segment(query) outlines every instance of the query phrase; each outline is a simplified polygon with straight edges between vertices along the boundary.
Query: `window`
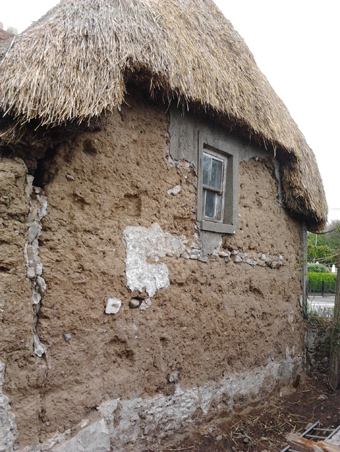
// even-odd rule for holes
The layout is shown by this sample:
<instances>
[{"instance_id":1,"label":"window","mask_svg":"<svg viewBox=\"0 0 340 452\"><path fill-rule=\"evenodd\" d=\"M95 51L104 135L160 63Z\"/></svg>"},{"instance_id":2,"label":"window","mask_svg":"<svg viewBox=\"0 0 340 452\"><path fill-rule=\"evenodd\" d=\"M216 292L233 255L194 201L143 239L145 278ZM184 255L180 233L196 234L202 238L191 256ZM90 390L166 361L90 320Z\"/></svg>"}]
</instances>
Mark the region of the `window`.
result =
<instances>
[{"instance_id":1,"label":"window","mask_svg":"<svg viewBox=\"0 0 340 452\"><path fill-rule=\"evenodd\" d=\"M210 146L211 139L202 139L200 135L199 140L198 177L197 218L202 230L223 233L235 233L238 222L238 167L237 154L234 148L230 150L225 142L214 140L214 146Z\"/></svg>"},{"instance_id":2,"label":"window","mask_svg":"<svg viewBox=\"0 0 340 452\"><path fill-rule=\"evenodd\" d=\"M225 178L227 163L227 159L219 157L214 153L203 152L203 189L202 212L203 219L214 220L220 221L223 217L224 205L224 194Z\"/></svg>"}]
</instances>

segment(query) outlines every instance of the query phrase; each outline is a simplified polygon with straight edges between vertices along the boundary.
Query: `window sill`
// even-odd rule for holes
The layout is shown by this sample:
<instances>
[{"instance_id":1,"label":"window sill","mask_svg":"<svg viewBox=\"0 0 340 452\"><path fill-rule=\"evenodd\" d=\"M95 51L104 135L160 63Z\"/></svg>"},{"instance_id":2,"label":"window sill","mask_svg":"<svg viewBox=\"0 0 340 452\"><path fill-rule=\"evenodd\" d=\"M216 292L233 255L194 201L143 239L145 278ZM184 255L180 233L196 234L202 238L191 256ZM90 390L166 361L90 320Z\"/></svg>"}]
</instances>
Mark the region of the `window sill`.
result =
<instances>
[{"instance_id":1,"label":"window sill","mask_svg":"<svg viewBox=\"0 0 340 452\"><path fill-rule=\"evenodd\" d=\"M237 225L225 224L221 223L217 223L209 221L202 220L200 223L200 229L204 231L208 231L213 232L225 234L235 234L237 227Z\"/></svg>"}]
</instances>

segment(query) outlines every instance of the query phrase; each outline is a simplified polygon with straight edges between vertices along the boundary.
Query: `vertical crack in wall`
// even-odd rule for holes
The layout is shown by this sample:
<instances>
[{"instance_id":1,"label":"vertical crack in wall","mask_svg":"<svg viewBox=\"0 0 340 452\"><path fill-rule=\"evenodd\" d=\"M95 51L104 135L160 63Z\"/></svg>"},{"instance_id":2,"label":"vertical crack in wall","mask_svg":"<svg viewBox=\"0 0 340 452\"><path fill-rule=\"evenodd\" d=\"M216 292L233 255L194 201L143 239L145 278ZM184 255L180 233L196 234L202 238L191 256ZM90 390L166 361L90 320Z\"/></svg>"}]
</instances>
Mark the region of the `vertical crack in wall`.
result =
<instances>
[{"instance_id":1,"label":"vertical crack in wall","mask_svg":"<svg viewBox=\"0 0 340 452\"><path fill-rule=\"evenodd\" d=\"M285 207L284 204L283 193L281 177L280 169L280 165L279 161L275 158L273 159L275 176L276 178L278 183L277 194L277 205L281 207Z\"/></svg>"},{"instance_id":2,"label":"vertical crack in wall","mask_svg":"<svg viewBox=\"0 0 340 452\"><path fill-rule=\"evenodd\" d=\"M34 177L31 175L27 175L26 195L30 198L30 209L26 225L26 240L24 252L27 270L27 276L31 281L33 287L32 296L32 302L34 319L33 328L33 346L35 354L41 358L46 351L40 341L37 330L38 317L43 295L46 289L46 284L42 275L43 267L39 255L39 239L42 229L41 222L42 218L46 215L48 202L46 196L44 196L41 188L33 186Z\"/></svg>"}]
</instances>

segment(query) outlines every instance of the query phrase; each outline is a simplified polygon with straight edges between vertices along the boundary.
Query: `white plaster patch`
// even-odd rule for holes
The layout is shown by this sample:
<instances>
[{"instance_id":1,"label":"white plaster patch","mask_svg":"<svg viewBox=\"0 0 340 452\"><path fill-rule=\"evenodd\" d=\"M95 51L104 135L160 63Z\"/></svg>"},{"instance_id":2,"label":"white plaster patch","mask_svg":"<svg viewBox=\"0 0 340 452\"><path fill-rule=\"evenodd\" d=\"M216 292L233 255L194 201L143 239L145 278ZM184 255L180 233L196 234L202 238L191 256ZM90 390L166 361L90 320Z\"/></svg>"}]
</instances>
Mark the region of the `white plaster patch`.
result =
<instances>
[{"instance_id":1,"label":"white plaster patch","mask_svg":"<svg viewBox=\"0 0 340 452\"><path fill-rule=\"evenodd\" d=\"M14 415L11 411L11 408L7 397L3 395L2 391L2 387L4 382L4 372L5 368L4 364L0 360L0 451L11 451L18 434Z\"/></svg>"},{"instance_id":2,"label":"white plaster patch","mask_svg":"<svg viewBox=\"0 0 340 452\"><path fill-rule=\"evenodd\" d=\"M119 311L121 307L121 300L120 300L116 298L109 298L107 301L105 312L107 314L117 314Z\"/></svg>"},{"instance_id":3,"label":"white plaster patch","mask_svg":"<svg viewBox=\"0 0 340 452\"><path fill-rule=\"evenodd\" d=\"M150 297L153 297L158 290L169 286L168 268L164 263L156 264L148 263L147 258L157 261L166 256L168 247L172 251L171 240L178 238L168 233L164 233L158 224L156 223L149 228L128 226L123 233L123 239L126 250L126 267L127 287L132 291L137 290L141 292L146 291ZM180 241L179 249L182 246Z\"/></svg>"}]
</instances>

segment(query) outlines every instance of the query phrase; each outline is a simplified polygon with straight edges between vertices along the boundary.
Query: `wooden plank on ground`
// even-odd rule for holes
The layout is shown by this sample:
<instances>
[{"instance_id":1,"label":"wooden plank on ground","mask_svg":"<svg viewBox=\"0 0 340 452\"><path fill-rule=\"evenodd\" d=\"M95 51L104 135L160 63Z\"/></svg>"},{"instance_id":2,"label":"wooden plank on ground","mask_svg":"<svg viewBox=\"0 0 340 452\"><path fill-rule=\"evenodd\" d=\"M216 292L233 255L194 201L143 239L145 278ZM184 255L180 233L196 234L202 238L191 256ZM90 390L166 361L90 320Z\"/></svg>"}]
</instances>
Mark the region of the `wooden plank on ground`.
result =
<instances>
[{"instance_id":1,"label":"wooden plank on ground","mask_svg":"<svg viewBox=\"0 0 340 452\"><path fill-rule=\"evenodd\" d=\"M301 452L340 452L340 447L332 444L327 443L323 441L315 442L299 436L295 434L291 433L287 436L287 440L290 446L295 450Z\"/></svg>"}]
</instances>

